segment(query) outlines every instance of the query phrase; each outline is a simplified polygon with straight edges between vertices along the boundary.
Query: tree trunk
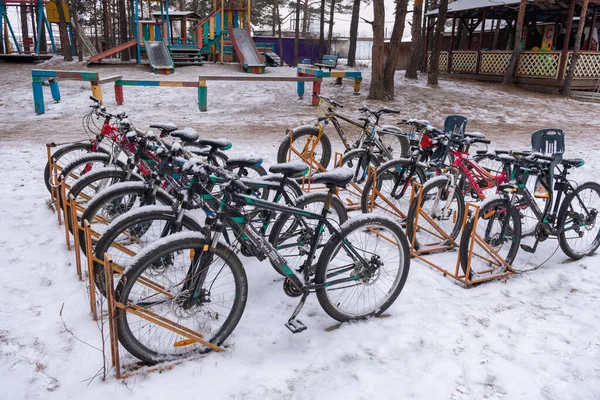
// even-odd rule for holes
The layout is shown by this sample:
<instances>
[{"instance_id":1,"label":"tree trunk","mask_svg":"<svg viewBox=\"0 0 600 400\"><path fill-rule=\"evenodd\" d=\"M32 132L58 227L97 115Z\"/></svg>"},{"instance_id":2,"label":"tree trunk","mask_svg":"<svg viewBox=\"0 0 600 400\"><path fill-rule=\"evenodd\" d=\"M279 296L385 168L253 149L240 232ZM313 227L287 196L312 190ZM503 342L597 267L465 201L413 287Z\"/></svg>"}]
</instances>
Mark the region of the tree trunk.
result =
<instances>
[{"instance_id":1,"label":"tree trunk","mask_svg":"<svg viewBox=\"0 0 600 400\"><path fill-rule=\"evenodd\" d=\"M302 33L302 37L304 37L308 29L309 31L310 20L310 16L308 12L308 8L309 0L305 0L303 6L303 20Z\"/></svg>"},{"instance_id":2,"label":"tree trunk","mask_svg":"<svg viewBox=\"0 0 600 400\"><path fill-rule=\"evenodd\" d=\"M276 34L276 11L277 13L275 2L273 5L272 23L272 36L275 36Z\"/></svg>"},{"instance_id":3,"label":"tree trunk","mask_svg":"<svg viewBox=\"0 0 600 400\"><path fill-rule=\"evenodd\" d=\"M412 29L411 31L412 37L411 41L410 54L408 62L408 66L405 74L405 78L410 79L418 79L418 67L421 50L421 30L422 10L423 0L415 0L414 3L412 25Z\"/></svg>"},{"instance_id":4,"label":"tree trunk","mask_svg":"<svg viewBox=\"0 0 600 400\"><path fill-rule=\"evenodd\" d=\"M299 64L298 56L299 50L299 41L300 25L299 27L300 21L300 13L301 9L300 4L300 0L296 0L295 20L294 51L294 56L293 61L295 67Z\"/></svg>"},{"instance_id":5,"label":"tree trunk","mask_svg":"<svg viewBox=\"0 0 600 400\"><path fill-rule=\"evenodd\" d=\"M372 25L373 35L372 58L372 69L370 90L369 92L368 99L379 100L385 100L385 95L383 79L384 67L384 29L385 13L384 0L373 0L373 7L374 15Z\"/></svg>"},{"instance_id":6,"label":"tree trunk","mask_svg":"<svg viewBox=\"0 0 600 400\"><path fill-rule=\"evenodd\" d=\"M564 83L563 90L563 96L569 97L571 93L571 88L574 75L579 56L580 56L581 41L584 28L585 24L585 18L589 2L589 0L584 0L582 6L578 28L575 40L575 44L572 58L566 78ZM592 21L592 28L594 25L594 21ZM592 29L590 29L590 36L592 33Z\"/></svg>"},{"instance_id":7,"label":"tree trunk","mask_svg":"<svg viewBox=\"0 0 600 400\"><path fill-rule=\"evenodd\" d=\"M322 60L324 54L325 42L324 34L325 14L325 0L321 0L320 24L319 50L319 60Z\"/></svg>"},{"instance_id":8,"label":"tree trunk","mask_svg":"<svg viewBox=\"0 0 600 400\"><path fill-rule=\"evenodd\" d=\"M333 31L334 21L335 0L331 0L330 15L329 28L328 35L327 50L327 54L331 54L331 47Z\"/></svg>"},{"instance_id":9,"label":"tree trunk","mask_svg":"<svg viewBox=\"0 0 600 400\"><path fill-rule=\"evenodd\" d=\"M281 56L280 59L280 65L283 66L283 45L281 27L281 22L280 11L279 0L274 0L276 9L276 14L278 26L279 47Z\"/></svg>"},{"instance_id":10,"label":"tree trunk","mask_svg":"<svg viewBox=\"0 0 600 400\"><path fill-rule=\"evenodd\" d=\"M398 63L400 55L400 47L404 30L408 4L408 0L396 0L396 4L395 19L384 68L384 89L388 100L394 100L394 82L396 67Z\"/></svg>"},{"instance_id":11,"label":"tree trunk","mask_svg":"<svg viewBox=\"0 0 600 400\"><path fill-rule=\"evenodd\" d=\"M103 38L105 42L106 49L113 47L112 44L112 27L110 17L110 0L102 0L103 29ZM101 47L98 52L105 50Z\"/></svg>"},{"instance_id":12,"label":"tree trunk","mask_svg":"<svg viewBox=\"0 0 600 400\"><path fill-rule=\"evenodd\" d=\"M37 47L38 40L36 28L36 15L35 10L37 9L32 6L31 5L30 12L32 28L32 34L34 41L33 40L34 46L34 52Z\"/></svg>"},{"instance_id":13,"label":"tree trunk","mask_svg":"<svg viewBox=\"0 0 600 400\"><path fill-rule=\"evenodd\" d=\"M41 33L39 38L38 39L40 42L40 53L44 53L48 52L46 36L46 28L44 24L42 23Z\"/></svg>"},{"instance_id":14,"label":"tree trunk","mask_svg":"<svg viewBox=\"0 0 600 400\"><path fill-rule=\"evenodd\" d=\"M520 49L520 40L522 36L523 24L525 13L526 6L527 2L526 0L521 0L518 14L515 32L513 37L514 43L512 53L509 64L503 79L502 85L506 86L511 83L515 71L519 55Z\"/></svg>"},{"instance_id":15,"label":"tree trunk","mask_svg":"<svg viewBox=\"0 0 600 400\"><path fill-rule=\"evenodd\" d=\"M448 0L439 0L438 17L433 37L430 69L428 75L428 85L432 85L434 86L438 85L439 65L439 58L443 36L444 29L448 5Z\"/></svg>"},{"instance_id":16,"label":"tree trunk","mask_svg":"<svg viewBox=\"0 0 600 400\"><path fill-rule=\"evenodd\" d=\"M60 33L61 47L65 62L66 61L73 61L73 60L67 27L66 18L62 5L62 0L54 0L57 7L59 19L59 29Z\"/></svg>"},{"instance_id":17,"label":"tree trunk","mask_svg":"<svg viewBox=\"0 0 600 400\"><path fill-rule=\"evenodd\" d=\"M118 0L119 22L120 39L120 43L123 44L127 42L129 38L127 28L129 22L127 18L127 14L125 2L127 0ZM130 61L130 48L121 51L121 61Z\"/></svg>"},{"instance_id":18,"label":"tree trunk","mask_svg":"<svg viewBox=\"0 0 600 400\"><path fill-rule=\"evenodd\" d=\"M512 49L514 45L514 40L513 42L514 36L514 25L513 27L512 21L506 20L506 26L505 30L508 34L507 40L505 48L506 50L510 50Z\"/></svg>"},{"instance_id":19,"label":"tree trunk","mask_svg":"<svg viewBox=\"0 0 600 400\"><path fill-rule=\"evenodd\" d=\"M353 6L351 19L350 32L350 36L347 65L350 67L355 67L356 53L357 38L358 34L358 29L360 10L361 0L353 0Z\"/></svg>"},{"instance_id":20,"label":"tree trunk","mask_svg":"<svg viewBox=\"0 0 600 400\"><path fill-rule=\"evenodd\" d=\"M25 45L25 38L29 38L28 26L27 15L27 6L25 5L21 5L20 8L20 14L21 30L23 41L23 49L25 53L29 53L31 50L30 45Z\"/></svg>"}]
</instances>

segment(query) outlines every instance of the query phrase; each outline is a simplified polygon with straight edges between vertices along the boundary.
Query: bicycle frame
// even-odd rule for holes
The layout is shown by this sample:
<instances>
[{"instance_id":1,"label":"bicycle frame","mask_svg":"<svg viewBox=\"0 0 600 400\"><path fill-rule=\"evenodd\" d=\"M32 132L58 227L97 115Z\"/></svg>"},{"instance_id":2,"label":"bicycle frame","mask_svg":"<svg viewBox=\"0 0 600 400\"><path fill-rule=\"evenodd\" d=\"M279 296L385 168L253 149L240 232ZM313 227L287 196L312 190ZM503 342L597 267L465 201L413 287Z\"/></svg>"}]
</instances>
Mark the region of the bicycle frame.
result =
<instances>
[{"instance_id":1,"label":"bicycle frame","mask_svg":"<svg viewBox=\"0 0 600 400\"><path fill-rule=\"evenodd\" d=\"M509 177L504 169L500 175L493 175L491 174L477 163L468 158L468 153L460 150L451 150L450 154L454 156L454 160L451 167L460 170L464 178L466 178L475 191L478 197L483 200L486 197L483 192L481 182L485 182L485 189L488 189L498 185L509 181ZM462 189L465 190L464 186Z\"/></svg>"}]
</instances>

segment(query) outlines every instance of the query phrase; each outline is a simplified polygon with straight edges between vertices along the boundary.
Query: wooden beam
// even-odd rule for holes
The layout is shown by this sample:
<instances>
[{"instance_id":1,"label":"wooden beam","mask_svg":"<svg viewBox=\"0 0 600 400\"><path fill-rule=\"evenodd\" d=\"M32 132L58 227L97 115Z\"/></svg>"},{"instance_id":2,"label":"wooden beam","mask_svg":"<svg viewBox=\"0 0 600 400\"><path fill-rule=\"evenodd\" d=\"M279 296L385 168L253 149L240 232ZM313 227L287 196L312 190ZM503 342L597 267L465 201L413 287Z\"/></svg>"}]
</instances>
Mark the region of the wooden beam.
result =
<instances>
[{"instance_id":1,"label":"wooden beam","mask_svg":"<svg viewBox=\"0 0 600 400\"><path fill-rule=\"evenodd\" d=\"M563 42L563 47L560 60L559 71L558 79L561 83L564 82L564 77L568 52L568 46L570 39L571 32L573 19L574 15L575 4L576 0L571 0L571 2L568 16L564 44Z\"/></svg>"},{"instance_id":2,"label":"wooden beam","mask_svg":"<svg viewBox=\"0 0 600 400\"><path fill-rule=\"evenodd\" d=\"M567 76L565 79L563 90L563 95L570 96L571 86L574 75L575 70L579 59L581 46L581 41L585 24L585 19L589 2L589 0L584 0L582 5L580 17L580 21L577 32L576 37L574 49L571 64L569 68Z\"/></svg>"},{"instance_id":3,"label":"wooden beam","mask_svg":"<svg viewBox=\"0 0 600 400\"><path fill-rule=\"evenodd\" d=\"M454 47L455 33L456 17L453 17L452 24L451 42L449 51L448 52L448 61L447 72L450 73L451 71L451 65L452 55Z\"/></svg>"}]
</instances>

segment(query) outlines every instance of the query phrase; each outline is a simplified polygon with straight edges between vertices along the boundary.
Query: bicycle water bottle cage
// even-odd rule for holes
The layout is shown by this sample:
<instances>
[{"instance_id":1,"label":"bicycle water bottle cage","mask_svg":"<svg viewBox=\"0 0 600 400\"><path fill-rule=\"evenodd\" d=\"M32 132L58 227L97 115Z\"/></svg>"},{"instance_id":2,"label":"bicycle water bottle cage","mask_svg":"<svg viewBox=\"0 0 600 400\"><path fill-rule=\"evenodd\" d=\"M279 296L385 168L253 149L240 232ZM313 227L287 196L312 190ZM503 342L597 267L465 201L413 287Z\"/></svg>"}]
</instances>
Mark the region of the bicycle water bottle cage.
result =
<instances>
[{"instance_id":1,"label":"bicycle water bottle cage","mask_svg":"<svg viewBox=\"0 0 600 400\"><path fill-rule=\"evenodd\" d=\"M444 124L444 132L453 134L458 135L462 138L464 134L468 120L468 118L460 115L451 115L446 118Z\"/></svg>"},{"instance_id":2,"label":"bicycle water bottle cage","mask_svg":"<svg viewBox=\"0 0 600 400\"><path fill-rule=\"evenodd\" d=\"M553 189L553 182L554 170L557 165L561 163L565 147L564 136L565 134L563 130L558 128L545 128L534 132L531 137L532 151L544 154L544 155L553 156L553 161L550 162L548 169L548 183L551 190Z\"/></svg>"}]
</instances>

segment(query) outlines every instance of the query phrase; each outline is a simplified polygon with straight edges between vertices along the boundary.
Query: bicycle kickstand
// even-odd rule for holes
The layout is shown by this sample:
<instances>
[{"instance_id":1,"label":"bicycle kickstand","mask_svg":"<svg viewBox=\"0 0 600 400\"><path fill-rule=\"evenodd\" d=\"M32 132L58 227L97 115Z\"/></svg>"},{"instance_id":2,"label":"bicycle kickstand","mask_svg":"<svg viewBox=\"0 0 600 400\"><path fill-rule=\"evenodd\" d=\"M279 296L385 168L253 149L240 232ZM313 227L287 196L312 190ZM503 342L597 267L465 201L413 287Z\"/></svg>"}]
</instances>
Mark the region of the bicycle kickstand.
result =
<instances>
[{"instance_id":1,"label":"bicycle kickstand","mask_svg":"<svg viewBox=\"0 0 600 400\"><path fill-rule=\"evenodd\" d=\"M292 315L284 325L293 333L299 333L307 329L307 328L301 321L296 319L296 317L299 313L303 307L308 296L310 292L306 290L303 294L299 303L294 311Z\"/></svg>"}]
</instances>

